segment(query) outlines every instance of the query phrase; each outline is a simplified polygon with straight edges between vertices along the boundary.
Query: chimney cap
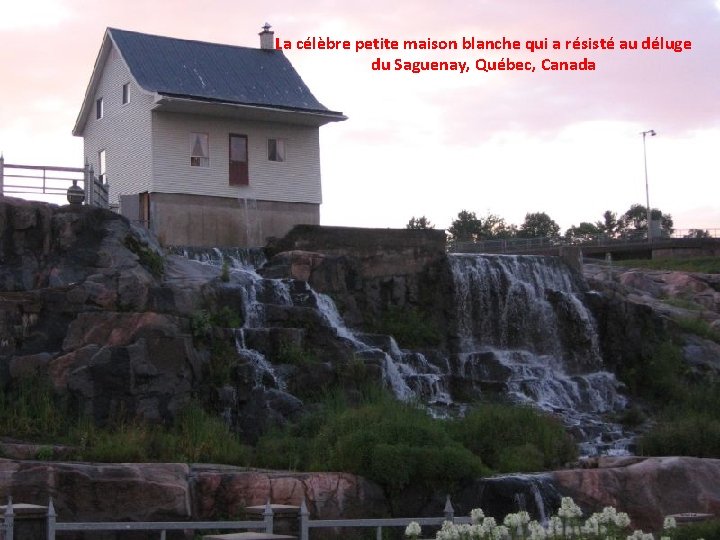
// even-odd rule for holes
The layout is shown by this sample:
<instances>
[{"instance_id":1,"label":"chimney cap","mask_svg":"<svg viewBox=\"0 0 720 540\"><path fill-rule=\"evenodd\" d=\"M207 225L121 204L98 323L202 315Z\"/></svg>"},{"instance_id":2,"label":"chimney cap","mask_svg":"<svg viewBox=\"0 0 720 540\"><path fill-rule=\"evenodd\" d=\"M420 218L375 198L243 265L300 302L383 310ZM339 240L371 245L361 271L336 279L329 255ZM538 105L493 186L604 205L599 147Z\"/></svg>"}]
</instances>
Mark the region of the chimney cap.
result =
<instances>
[{"instance_id":1,"label":"chimney cap","mask_svg":"<svg viewBox=\"0 0 720 540\"><path fill-rule=\"evenodd\" d=\"M271 28L271 25L267 22L266 21L262 28L263 30L263 32L269 32Z\"/></svg>"}]
</instances>

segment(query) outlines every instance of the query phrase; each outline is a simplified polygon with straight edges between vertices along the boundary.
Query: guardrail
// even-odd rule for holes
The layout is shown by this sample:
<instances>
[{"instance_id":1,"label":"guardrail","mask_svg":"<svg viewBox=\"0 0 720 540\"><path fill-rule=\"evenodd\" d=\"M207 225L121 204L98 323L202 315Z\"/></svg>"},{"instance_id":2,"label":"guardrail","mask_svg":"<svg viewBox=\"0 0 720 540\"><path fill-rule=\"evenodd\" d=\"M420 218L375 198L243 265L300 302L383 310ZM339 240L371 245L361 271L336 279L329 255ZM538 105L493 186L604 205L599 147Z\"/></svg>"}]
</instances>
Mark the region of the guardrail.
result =
<instances>
[{"instance_id":1,"label":"guardrail","mask_svg":"<svg viewBox=\"0 0 720 540\"><path fill-rule=\"evenodd\" d=\"M465 517L455 518L454 511L449 496L447 496L444 511L444 516L440 517L391 518L357 519L311 520L304 500L302 501L300 509L300 540L309 540L309 529L314 528L376 528L376 540L382 540L382 527L406 527L409 523L414 521L421 525L441 526L443 522L448 521L456 523L471 523L470 517Z\"/></svg>"},{"instance_id":2,"label":"guardrail","mask_svg":"<svg viewBox=\"0 0 720 540\"><path fill-rule=\"evenodd\" d=\"M265 505L261 520L227 521L134 522L58 522L52 498L50 498L45 516L47 536L47 540L55 540L58 533L71 532L142 531L159 533L160 540L165 540L167 531L229 530L245 529L257 531L267 534L273 534L274 524L274 513L269 499ZM377 540L382 540L382 527L405 527L413 520L422 526L440 526L446 521L457 523L471 523L470 517L455 517L449 495L447 496L443 516L435 517L417 517L353 519L335 519L311 520L304 498L299 508L298 518L300 540L309 540L310 529L319 528L375 528ZM11 497L9 497L0 529L3 540L13 540L15 532L15 523L16 515Z\"/></svg>"},{"instance_id":3,"label":"guardrail","mask_svg":"<svg viewBox=\"0 0 720 540\"><path fill-rule=\"evenodd\" d=\"M97 178L94 174L92 166L88 165L82 168L41 165L22 165L5 163L4 157L0 154L0 196L7 195L46 195L63 204L67 202L65 198L69 187L77 185L84 191L86 204L108 208L108 185L101 179Z\"/></svg>"},{"instance_id":4,"label":"guardrail","mask_svg":"<svg viewBox=\"0 0 720 540\"><path fill-rule=\"evenodd\" d=\"M634 231L616 236L611 236L604 234L590 235L579 238L552 237L514 238L486 240L480 240L473 242L454 242L449 247L449 251L457 253L513 253L569 246L592 247L631 245L652 245L670 240L687 239L685 240L720 239L720 229L716 228L709 229L679 229L670 234L663 234L649 242L645 231Z\"/></svg>"}]
</instances>

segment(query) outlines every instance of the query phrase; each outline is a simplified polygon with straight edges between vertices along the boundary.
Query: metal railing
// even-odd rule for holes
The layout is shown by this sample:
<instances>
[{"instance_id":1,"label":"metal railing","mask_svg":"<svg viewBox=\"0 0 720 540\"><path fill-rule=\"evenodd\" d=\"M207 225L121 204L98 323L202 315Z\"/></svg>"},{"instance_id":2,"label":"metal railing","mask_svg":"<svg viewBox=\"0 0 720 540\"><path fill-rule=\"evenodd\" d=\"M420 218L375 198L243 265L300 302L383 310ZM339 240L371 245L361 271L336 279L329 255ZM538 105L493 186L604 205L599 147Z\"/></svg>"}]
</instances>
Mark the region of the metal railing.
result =
<instances>
[{"instance_id":1,"label":"metal railing","mask_svg":"<svg viewBox=\"0 0 720 540\"><path fill-rule=\"evenodd\" d=\"M476 252L493 253L513 253L569 246L592 247L630 245L651 245L673 240L701 240L705 239L714 240L720 239L720 228L698 229L676 229L671 234L664 233L649 242L646 231L631 231L617 235L598 234L572 238L560 237L513 238L471 241L472 242L455 242L449 245L449 251L457 253L472 253Z\"/></svg>"},{"instance_id":2,"label":"metal railing","mask_svg":"<svg viewBox=\"0 0 720 540\"><path fill-rule=\"evenodd\" d=\"M244 529L257 531L267 534L273 534L274 526L274 514L269 499L265 505L261 520L229 521L129 522L58 522L52 498L50 498L45 517L46 523L47 540L55 540L58 533L70 532L107 531L135 531L158 532L160 540L165 540L167 531L228 530ZM300 540L309 540L310 528L374 528L376 532L376 539L381 540L383 527L405 527L413 520L422 526L434 526L439 527L446 521L457 523L471 523L470 517L455 517L449 495L447 495L443 517L421 517L350 519L311 519L304 498L299 508L298 520ZM10 496L0 527L3 540L13 540L15 532L15 520L16 516Z\"/></svg>"},{"instance_id":3,"label":"metal railing","mask_svg":"<svg viewBox=\"0 0 720 540\"><path fill-rule=\"evenodd\" d=\"M375 528L376 532L376 540L382 540L382 527L405 527L411 522L416 522L420 525L440 526L446 521L457 523L470 523L471 519L468 517L455 518L454 511L449 496L447 496L443 517L378 518L370 519L345 519L323 520L310 520L308 511L304 499L301 504L299 517L300 521L300 540L309 540L309 529L314 528Z\"/></svg>"},{"instance_id":4,"label":"metal railing","mask_svg":"<svg viewBox=\"0 0 720 540\"><path fill-rule=\"evenodd\" d=\"M76 184L84 190L86 204L108 208L108 186L103 180L96 177L90 164L82 168L41 165L22 165L5 163L4 157L0 154L0 196L7 195L29 195L34 196L43 195L54 198L52 200L64 205L68 188Z\"/></svg>"}]
</instances>

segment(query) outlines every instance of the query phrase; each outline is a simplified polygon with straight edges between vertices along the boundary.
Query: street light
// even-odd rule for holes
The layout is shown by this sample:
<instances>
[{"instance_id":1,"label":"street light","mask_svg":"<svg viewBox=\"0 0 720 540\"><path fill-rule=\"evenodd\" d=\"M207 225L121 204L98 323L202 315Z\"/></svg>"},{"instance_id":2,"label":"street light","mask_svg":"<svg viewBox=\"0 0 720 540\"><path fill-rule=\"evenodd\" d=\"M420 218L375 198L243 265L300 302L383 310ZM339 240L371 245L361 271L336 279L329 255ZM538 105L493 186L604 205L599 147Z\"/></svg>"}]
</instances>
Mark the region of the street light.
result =
<instances>
[{"instance_id":1,"label":"street light","mask_svg":"<svg viewBox=\"0 0 720 540\"><path fill-rule=\"evenodd\" d=\"M646 193L647 217L648 242L652 242L651 219L651 209L649 199L648 177L647 168L647 163L646 144L645 140L647 135L653 136L657 135L656 134L655 130L651 129L646 131L641 132L643 139L644 168L645 174Z\"/></svg>"}]
</instances>

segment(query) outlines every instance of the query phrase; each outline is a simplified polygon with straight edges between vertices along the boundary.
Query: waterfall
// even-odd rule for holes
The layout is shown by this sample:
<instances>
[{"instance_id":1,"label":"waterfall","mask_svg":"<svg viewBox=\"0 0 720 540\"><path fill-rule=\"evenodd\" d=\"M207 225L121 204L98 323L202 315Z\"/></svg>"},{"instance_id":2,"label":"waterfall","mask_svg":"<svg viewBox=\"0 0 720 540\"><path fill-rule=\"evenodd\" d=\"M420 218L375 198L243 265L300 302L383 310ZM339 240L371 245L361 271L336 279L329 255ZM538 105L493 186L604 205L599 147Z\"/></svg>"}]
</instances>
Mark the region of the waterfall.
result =
<instances>
[{"instance_id":1,"label":"waterfall","mask_svg":"<svg viewBox=\"0 0 720 540\"><path fill-rule=\"evenodd\" d=\"M496 255L451 255L449 259L454 282L455 336L459 344L453 363L456 376L471 380L481 392L486 390L503 393L516 402L530 404L560 416L568 426L573 426L584 440L601 438L601 431L617 431L617 426L605 423L599 415L625 408L626 400L618 391L619 384L613 374L604 370L594 318L582 300L582 284L559 259L547 257ZM584 446L583 451L594 452L590 446Z\"/></svg>"}]
</instances>

